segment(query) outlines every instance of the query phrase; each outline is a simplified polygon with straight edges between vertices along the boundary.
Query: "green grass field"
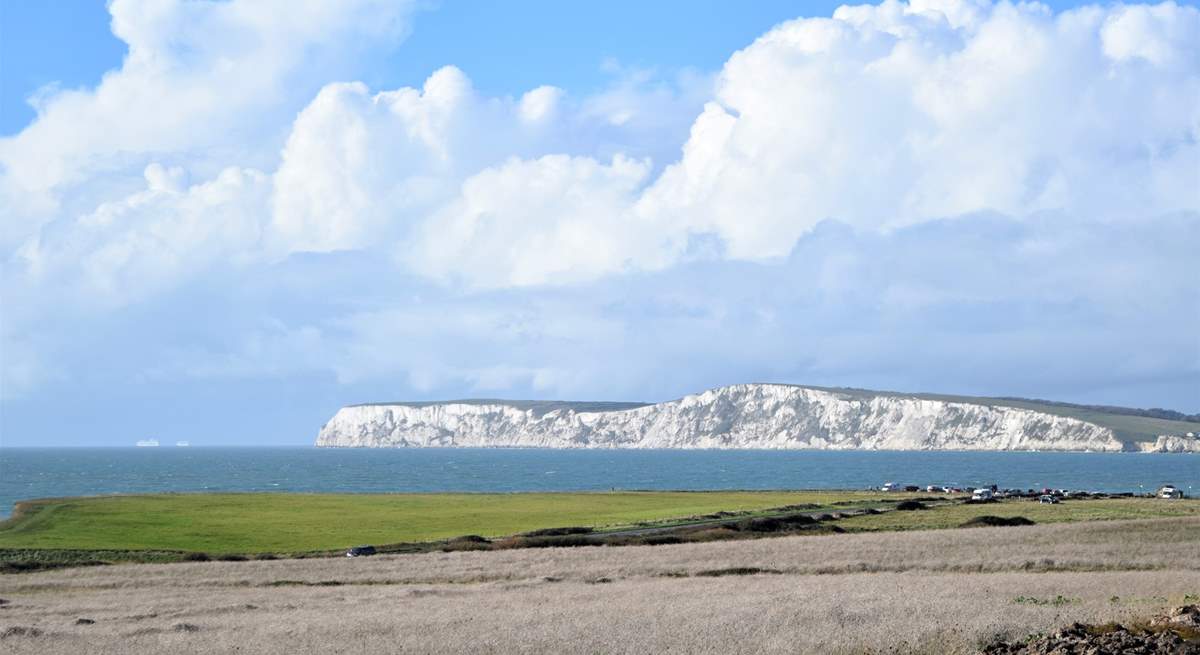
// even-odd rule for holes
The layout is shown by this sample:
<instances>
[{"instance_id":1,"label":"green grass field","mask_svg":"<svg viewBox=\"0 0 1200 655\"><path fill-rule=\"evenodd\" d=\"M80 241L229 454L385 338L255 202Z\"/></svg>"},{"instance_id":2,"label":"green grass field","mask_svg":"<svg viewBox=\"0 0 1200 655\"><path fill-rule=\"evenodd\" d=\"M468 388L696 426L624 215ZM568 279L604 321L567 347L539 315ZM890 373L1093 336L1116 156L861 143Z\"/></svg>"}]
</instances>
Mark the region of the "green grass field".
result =
<instances>
[{"instance_id":1,"label":"green grass field","mask_svg":"<svg viewBox=\"0 0 1200 655\"><path fill-rule=\"evenodd\" d=\"M1099 500L1069 499L1057 504L1041 504L1032 500L1012 500L998 503L949 505L925 510L891 512L847 518L837 524L847 531L884 531L950 528L957 527L975 517L987 515L1009 518L1021 516L1040 524L1074 521L1156 518L1200 516L1200 499L1164 500L1149 498L1115 498Z\"/></svg>"},{"instance_id":2,"label":"green grass field","mask_svg":"<svg viewBox=\"0 0 1200 655\"><path fill-rule=\"evenodd\" d=\"M298 553L335 550L358 544L389 544L436 541L469 534L495 537L554 527L624 528L641 523L676 524L681 519L723 511L755 513L790 505L811 506L814 512L864 505L883 506L911 495L874 492L802 491L798 492L642 492L474 494L180 494L49 499L23 503L13 518L0 524L0 549L16 560L53 555L53 551L107 551L117 559L122 551L157 551L170 560L169 551L190 551L214 554ZM1200 500L1167 501L1143 498L1119 498L1102 500L1068 500L1054 506L1019 500L977 505L940 505L917 511L892 511L843 519L836 524L847 531L913 530L955 527L979 515L1022 516L1039 523L1090 520L1200 516Z\"/></svg>"},{"instance_id":3,"label":"green grass field","mask_svg":"<svg viewBox=\"0 0 1200 655\"><path fill-rule=\"evenodd\" d=\"M27 502L13 518L0 524L0 549L178 550L220 553L297 552L338 549L361 543L379 544L438 540L469 534L499 536L548 527L579 526L599 527L618 526L724 511L750 511L801 503L827 505L836 502L898 497L866 492L618 492L610 493L438 494L358 495L346 494L184 494L55 499Z\"/></svg>"}]
</instances>

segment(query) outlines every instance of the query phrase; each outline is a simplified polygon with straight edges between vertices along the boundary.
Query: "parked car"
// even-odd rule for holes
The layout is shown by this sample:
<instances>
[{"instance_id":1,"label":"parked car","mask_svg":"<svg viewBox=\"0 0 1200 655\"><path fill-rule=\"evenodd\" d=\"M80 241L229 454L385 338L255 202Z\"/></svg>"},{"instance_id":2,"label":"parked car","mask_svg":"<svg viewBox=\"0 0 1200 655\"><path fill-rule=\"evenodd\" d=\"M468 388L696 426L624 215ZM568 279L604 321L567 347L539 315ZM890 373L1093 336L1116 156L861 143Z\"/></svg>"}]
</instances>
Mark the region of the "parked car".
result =
<instances>
[{"instance_id":1,"label":"parked car","mask_svg":"<svg viewBox=\"0 0 1200 655\"><path fill-rule=\"evenodd\" d=\"M904 486L900 484L892 482L886 482L881 488L882 491L889 492L893 492L902 490Z\"/></svg>"},{"instance_id":2,"label":"parked car","mask_svg":"<svg viewBox=\"0 0 1200 655\"><path fill-rule=\"evenodd\" d=\"M1158 498L1165 499L1179 499L1183 497L1182 491L1173 485L1165 485L1160 487L1156 495Z\"/></svg>"},{"instance_id":3,"label":"parked car","mask_svg":"<svg viewBox=\"0 0 1200 655\"><path fill-rule=\"evenodd\" d=\"M972 493L972 500L979 501L988 500L992 500L994 496L993 491L989 488L977 488Z\"/></svg>"},{"instance_id":4,"label":"parked car","mask_svg":"<svg viewBox=\"0 0 1200 655\"><path fill-rule=\"evenodd\" d=\"M1044 494L1039 497L1039 503L1044 504L1055 504L1059 503L1058 498L1052 495L1048 494Z\"/></svg>"},{"instance_id":5,"label":"parked car","mask_svg":"<svg viewBox=\"0 0 1200 655\"><path fill-rule=\"evenodd\" d=\"M353 557L368 556L376 554L376 548L370 545L363 545L350 548L346 553L346 557Z\"/></svg>"}]
</instances>

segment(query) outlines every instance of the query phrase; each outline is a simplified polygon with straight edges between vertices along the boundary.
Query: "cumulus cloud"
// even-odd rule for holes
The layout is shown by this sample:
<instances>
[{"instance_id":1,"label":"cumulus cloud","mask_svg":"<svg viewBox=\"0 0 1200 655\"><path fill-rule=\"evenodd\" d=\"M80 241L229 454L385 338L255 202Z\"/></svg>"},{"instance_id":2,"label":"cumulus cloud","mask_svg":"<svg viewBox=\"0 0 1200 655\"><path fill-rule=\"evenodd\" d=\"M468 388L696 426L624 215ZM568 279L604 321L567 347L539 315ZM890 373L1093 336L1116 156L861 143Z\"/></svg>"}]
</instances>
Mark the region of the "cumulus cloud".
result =
<instances>
[{"instance_id":1,"label":"cumulus cloud","mask_svg":"<svg viewBox=\"0 0 1200 655\"><path fill-rule=\"evenodd\" d=\"M260 167L269 162L298 98L305 100L331 76L340 73L368 44L391 43L404 34L412 4L406 1L356 0L349 2L204 2L115 0L109 4L113 33L129 46L122 68L107 73L96 88L51 91L36 99L37 118L18 135L0 140L0 210L4 215L0 244L21 240L58 216L82 213L135 187L142 168L156 159L176 157L203 178L213 176L231 164Z\"/></svg>"},{"instance_id":2,"label":"cumulus cloud","mask_svg":"<svg viewBox=\"0 0 1200 655\"><path fill-rule=\"evenodd\" d=\"M831 19L803 19L782 24L730 59L720 77L716 98L695 123L684 154L640 200L646 212L671 216L684 229L712 230L724 238L733 257L757 258L784 255L796 237L823 219L834 218L863 226L895 226L985 210L1020 216L1043 210L1059 210L1100 219L1136 219L1167 212L1200 209L1193 182L1200 162L1200 128L1193 108L1200 93L1200 11L1170 4L1148 7L1085 8L1056 15L1039 5L885 2L879 6L840 7Z\"/></svg>"},{"instance_id":3,"label":"cumulus cloud","mask_svg":"<svg viewBox=\"0 0 1200 655\"><path fill-rule=\"evenodd\" d=\"M669 115L681 121L695 87L684 81L676 92L646 76L621 77L617 86L594 96L574 100L558 87L541 86L516 98L480 96L464 72L450 65L433 73L420 89L410 87L373 93L362 83L328 84L299 115L292 128L276 175L272 229L280 252L345 250L395 243L434 276L446 277L453 265L440 254L460 261L461 246L439 243L436 233L443 218L453 223L465 204L487 213L486 185L498 176L551 172L563 157L586 157L574 163L576 170L614 170L637 184L623 186L618 205L605 184L586 186L599 178L589 175L543 176L536 184L541 189L528 199L543 204L542 209L518 207L520 199L509 195L505 211L523 213L523 234L531 235L538 225L565 235L553 223L560 218L599 231L619 223L599 210L624 212L650 173L624 164L605 165L597 156L616 162L645 159L658 142L640 137L656 127L652 116ZM546 193L569 197L587 216L572 217L545 203ZM527 283L545 280L509 271L494 281L501 284L519 277ZM620 262L609 262L591 273L620 271ZM597 210L589 209L587 198L594 190ZM637 142L642 146L627 148L615 145ZM614 112L628 117L613 123ZM520 252L497 241L496 246Z\"/></svg>"},{"instance_id":4,"label":"cumulus cloud","mask_svg":"<svg viewBox=\"0 0 1200 655\"><path fill-rule=\"evenodd\" d=\"M533 160L515 159L473 175L464 182L459 197L427 220L413 242L408 265L427 274L453 279L462 275L470 284L486 278L491 286L563 284L666 262L664 255L669 249L654 241L654 232L629 212L628 198L637 192L649 173L649 163L617 156L607 165L589 158L552 155ZM644 239L629 238L641 232L649 232Z\"/></svg>"},{"instance_id":5,"label":"cumulus cloud","mask_svg":"<svg viewBox=\"0 0 1200 655\"><path fill-rule=\"evenodd\" d=\"M1149 381L1196 380L1200 354L1169 308L1195 305L1195 287L1183 265L1198 239L1200 147L1200 10L1175 4L1091 6L1056 14L1042 5L963 0L890 0L782 23L731 57L719 72L669 75L620 68L611 88L584 97L550 85L496 98L478 92L466 72L447 65L418 86L378 91L355 79L349 62L404 35L407 3L183 3L164 0L150 5L112 2L114 32L131 46L128 58L95 89L47 92L30 127L0 142L0 244L4 249L3 392L35 388L93 360L87 350L125 351L129 361L90 368L123 376L246 377L318 372L360 390L386 379L405 379L398 391L508 390L649 398L737 380L772 379L961 391L1032 393L1012 386L1041 361L1044 394ZM230 321L181 335L167 329L198 300ZM84 338L71 335L71 325L108 322ZM1114 353L1101 367L1095 352Z\"/></svg>"},{"instance_id":6,"label":"cumulus cloud","mask_svg":"<svg viewBox=\"0 0 1200 655\"><path fill-rule=\"evenodd\" d=\"M414 271L479 287L563 283L622 271L653 270L681 260L696 238L716 238L722 256L755 261L785 256L799 237L825 218L877 230L987 211L1019 217L1049 211L1101 220L1138 220L1171 212L1200 210L1194 182L1200 165L1200 125L1193 110L1200 93L1200 11L1178 5L1091 7L1055 14L1039 4L889 1L877 6L841 7L832 17L783 23L731 57L717 78L713 96L694 121L676 161L653 163L614 187L611 176L557 174L568 160L575 170L602 171L614 160L570 139L586 124L632 129L661 98L653 84L632 95L619 87L566 108L562 91L543 86L516 100L477 98L462 73L450 68L433 76L424 89L380 93L369 100L362 86L327 88L297 121L278 179L290 179L295 158L298 183L277 188L276 220L301 246L316 249L359 247L388 235ZM347 94L358 98L327 117L330 129L317 130L307 114L324 115L331 96ZM301 146L318 130L336 152L312 153ZM581 252L581 237L595 246Z\"/></svg>"},{"instance_id":7,"label":"cumulus cloud","mask_svg":"<svg viewBox=\"0 0 1200 655\"><path fill-rule=\"evenodd\" d=\"M171 287L188 273L203 270L217 260L226 265L257 256L262 224L260 217L266 215L269 186L267 176L251 169L227 168L211 180L189 186L183 186L184 170L153 163L144 170L145 188L122 199L105 203L73 222L25 243L15 255L18 265L11 274L19 278L26 288L63 286L74 304L108 307L131 302L155 290Z\"/></svg>"}]
</instances>

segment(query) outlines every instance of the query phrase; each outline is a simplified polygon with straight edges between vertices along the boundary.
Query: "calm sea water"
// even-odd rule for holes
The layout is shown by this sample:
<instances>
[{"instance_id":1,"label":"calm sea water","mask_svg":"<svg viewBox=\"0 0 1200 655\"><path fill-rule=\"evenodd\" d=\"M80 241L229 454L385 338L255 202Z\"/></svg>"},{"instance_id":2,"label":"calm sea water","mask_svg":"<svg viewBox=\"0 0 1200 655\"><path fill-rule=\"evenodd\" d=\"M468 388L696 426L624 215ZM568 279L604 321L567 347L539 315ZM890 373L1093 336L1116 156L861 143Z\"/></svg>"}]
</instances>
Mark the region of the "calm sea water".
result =
<instances>
[{"instance_id":1,"label":"calm sea water","mask_svg":"<svg viewBox=\"0 0 1200 655\"><path fill-rule=\"evenodd\" d=\"M1138 491L1171 482L1200 494L1200 456L1184 455L1069 453L605 450L599 451L527 449L319 449L308 447L276 448L160 448L0 449L0 515L7 515L16 500L43 497L124 493L212 491L379 492L450 491L491 492L632 489L780 489L863 488L893 481L909 484L998 485L1019 488L1049 487L1103 491Z\"/></svg>"}]
</instances>

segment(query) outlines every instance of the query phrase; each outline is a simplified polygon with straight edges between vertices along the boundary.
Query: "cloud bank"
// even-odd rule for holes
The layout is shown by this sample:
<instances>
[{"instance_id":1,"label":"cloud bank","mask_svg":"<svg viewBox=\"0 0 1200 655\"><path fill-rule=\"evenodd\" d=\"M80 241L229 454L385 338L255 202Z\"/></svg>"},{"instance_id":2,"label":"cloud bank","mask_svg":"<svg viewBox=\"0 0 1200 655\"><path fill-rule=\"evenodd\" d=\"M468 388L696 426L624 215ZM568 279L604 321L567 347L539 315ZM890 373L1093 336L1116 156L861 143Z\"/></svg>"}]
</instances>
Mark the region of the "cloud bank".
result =
<instances>
[{"instance_id":1,"label":"cloud bank","mask_svg":"<svg viewBox=\"0 0 1200 655\"><path fill-rule=\"evenodd\" d=\"M1186 263L1200 240L1200 10L1172 3L1084 7L1056 14L1042 5L942 0L841 7L828 18L800 18L777 26L729 58L721 71L664 78L628 70L611 89L585 97L547 85L508 97L486 97L453 65L434 71L420 87L378 91L352 79L359 62L396 47L410 27L412 8L404 3L317 3L283 12L267 3L185 3L163 0L146 12L113 2L113 32L131 46L126 61L95 88L41 96L35 122L0 144L0 245L4 245L3 395L32 404L90 363L89 348L132 349L122 334L138 334L142 352L110 362L97 380L266 379L319 372L353 393L464 395L481 392L655 399L713 384L757 378L988 393L1038 393L1136 403L1195 403L1200 353L1194 334L1199 289ZM204 300L231 320L182 335L144 317ZM82 338L76 331L88 323L106 327ZM275 289L264 298L243 289Z\"/></svg>"}]
</instances>

